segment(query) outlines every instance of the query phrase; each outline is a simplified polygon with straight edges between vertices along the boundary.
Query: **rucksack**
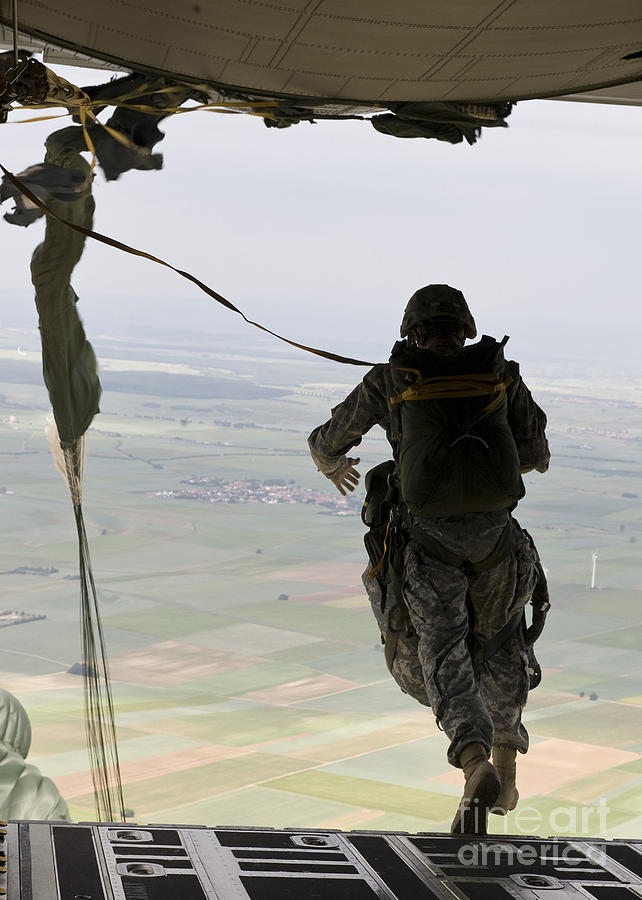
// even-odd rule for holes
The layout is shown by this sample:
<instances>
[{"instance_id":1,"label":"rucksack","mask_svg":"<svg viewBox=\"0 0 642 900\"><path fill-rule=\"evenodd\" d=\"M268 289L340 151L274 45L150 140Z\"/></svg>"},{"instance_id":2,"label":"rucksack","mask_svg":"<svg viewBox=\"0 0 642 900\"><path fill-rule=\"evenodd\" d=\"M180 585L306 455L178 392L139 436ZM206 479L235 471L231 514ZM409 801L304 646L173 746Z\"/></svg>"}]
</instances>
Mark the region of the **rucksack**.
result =
<instances>
[{"instance_id":1,"label":"rucksack","mask_svg":"<svg viewBox=\"0 0 642 900\"><path fill-rule=\"evenodd\" d=\"M456 355L444 356L425 349L409 348L403 343L396 345L390 358L392 379L398 393L390 398L392 404L401 404L401 441L398 466L401 494L411 513L426 517L453 516L515 507L525 491L521 476L519 456L508 420L506 390L512 379L506 373L503 349L508 337L499 342L487 335L476 343L465 347Z\"/></svg>"}]
</instances>

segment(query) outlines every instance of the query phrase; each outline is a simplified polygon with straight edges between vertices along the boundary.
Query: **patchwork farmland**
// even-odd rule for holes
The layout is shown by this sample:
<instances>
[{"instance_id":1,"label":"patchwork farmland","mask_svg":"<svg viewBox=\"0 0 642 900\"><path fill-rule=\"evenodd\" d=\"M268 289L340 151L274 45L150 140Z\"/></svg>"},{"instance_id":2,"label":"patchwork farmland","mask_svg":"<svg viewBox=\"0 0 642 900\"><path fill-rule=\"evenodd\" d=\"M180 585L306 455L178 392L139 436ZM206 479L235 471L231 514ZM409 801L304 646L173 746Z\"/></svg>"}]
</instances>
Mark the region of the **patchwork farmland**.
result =
<instances>
[{"instance_id":1,"label":"patchwork farmland","mask_svg":"<svg viewBox=\"0 0 642 900\"><path fill-rule=\"evenodd\" d=\"M362 527L353 507L337 510L315 502L231 503L173 497L188 478L277 481L331 494L308 457L304 438L351 386L332 382L355 374L314 361L285 360L256 344L261 365L216 346L200 353L197 371L184 347L122 361L117 345L105 346L105 394L89 438L84 506L111 665L126 804L136 821L417 830L447 829L460 793L461 775L445 763L446 740L429 712L401 693L387 673L379 637L362 588ZM526 719L533 747L520 762L520 810L492 823L497 832L564 833L642 837L642 563L640 387L542 373L529 375L529 384L549 415L553 465L546 477L528 476L529 493L517 516L535 537L548 572L554 609L537 649L546 677L530 698ZM30 760L56 781L77 821L94 818L84 734L81 679L68 671L79 657L77 553L66 487L54 470L44 434L47 402L32 357L13 359L6 335L0 355L0 529L0 607L45 617L0 629L0 683L19 697L31 716L34 736ZM388 455L382 433L370 434L360 447L362 472ZM163 393L141 393L140 370L164 374ZM588 588L593 554L597 554L597 588ZM223 357L236 378L220 377Z\"/></svg>"}]
</instances>

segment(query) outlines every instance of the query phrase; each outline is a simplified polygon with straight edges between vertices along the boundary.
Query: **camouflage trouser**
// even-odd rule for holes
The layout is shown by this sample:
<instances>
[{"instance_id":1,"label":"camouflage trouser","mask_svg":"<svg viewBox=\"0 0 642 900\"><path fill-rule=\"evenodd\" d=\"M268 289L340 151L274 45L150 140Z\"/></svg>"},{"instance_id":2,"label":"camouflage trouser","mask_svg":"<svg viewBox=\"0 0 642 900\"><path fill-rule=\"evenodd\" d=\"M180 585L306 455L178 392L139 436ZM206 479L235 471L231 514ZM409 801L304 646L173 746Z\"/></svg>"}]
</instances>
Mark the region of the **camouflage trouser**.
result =
<instances>
[{"instance_id":1,"label":"camouflage trouser","mask_svg":"<svg viewBox=\"0 0 642 900\"><path fill-rule=\"evenodd\" d=\"M404 622L404 616L391 591L387 591L385 601L379 581L370 575L371 568L369 564L362 577L368 596L384 642L388 645L392 640L396 640L396 648L390 671L402 691L424 705L430 706L426 690L421 662L418 653L418 638L409 622Z\"/></svg>"},{"instance_id":2,"label":"camouflage trouser","mask_svg":"<svg viewBox=\"0 0 642 900\"><path fill-rule=\"evenodd\" d=\"M474 635L482 642L493 637L513 613L524 607L531 597L536 581L536 552L527 537L505 511L451 518L415 519L416 523L450 552L476 563L491 554L508 522L514 533L513 552L488 570L468 576L460 569L429 556L419 543L411 539L405 549L403 590L414 635L402 630L397 636L397 649L391 672L402 689L420 702L431 707L451 742L447 756L452 765L459 766L459 753L469 742L480 741L490 751L493 743L513 747L524 753L528 747L528 735L521 722L521 712L526 702L529 684L528 665L522 629L518 628L501 648L483 662L479 653L471 652L468 637L471 604ZM381 611L381 587L365 573L364 582L384 638L389 628L396 629L402 624L402 614L391 596Z\"/></svg>"}]
</instances>

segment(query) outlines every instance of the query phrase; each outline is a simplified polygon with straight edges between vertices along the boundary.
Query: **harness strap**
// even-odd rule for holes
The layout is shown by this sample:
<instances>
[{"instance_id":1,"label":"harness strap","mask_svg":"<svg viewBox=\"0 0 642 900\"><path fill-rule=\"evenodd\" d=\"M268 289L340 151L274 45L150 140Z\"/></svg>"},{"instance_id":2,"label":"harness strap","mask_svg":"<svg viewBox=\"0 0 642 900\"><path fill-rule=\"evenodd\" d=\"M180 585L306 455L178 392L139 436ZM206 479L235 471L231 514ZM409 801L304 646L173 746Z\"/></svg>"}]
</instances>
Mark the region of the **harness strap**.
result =
<instances>
[{"instance_id":1,"label":"harness strap","mask_svg":"<svg viewBox=\"0 0 642 900\"><path fill-rule=\"evenodd\" d=\"M406 372L416 376L415 380L403 393L389 397L391 404L397 404L406 401L437 400L478 397L488 395L497 395L492 402L493 408L499 404L512 380L512 376L507 376L504 380L500 380L499 374L494 372L474 374L450 375L425 379L419 370L405 367L396 367L395 371Z\"/></svg>"},{"instance_id":2,"label":"harness strap","mask_svg":"<svg viewBox=\"0 0 642 900\"><path fill-rule=\"evenodd\" d=\"M481 663L485 662L497 653L525 621L525 616L523 608L513 614L493 637L486 641L480 641L478 637L476 639L481 651Z\"/></svg>"},{"instance_id":3,"label":"harness strap","mask_svg":"<svg viewBox=\"0 0 642 900\"><path fill-rule=\"evenodd\" d=\"M391 520L387 524L383 542L383 551L376 565L368 571L368 578L375 579L383 567L388 551L388 538L391 526Z\"/></svg>"},{"instance_id":4,"label":"harness strap","mask_svg":"<svg viewBox=\"0 0 642 900\"><path fill-rule=\"evenodd\" d=\"M525 641L527 649L535 643L541 634L545 625L547 614L551 606L550 602L545 574L541 564L538 559L536 566L538 577L531 600L532 610L532 623L529 627L525 629ZM532 545L532 538L528 535Z\"/></svg>"},{"instance_id":5,"label":"harness strap","mask_svg":"<svg viewBox=\"0 0 642 900\"><path fill-rule=\"evenodd\" d=\"M495 547L488 556L479 561L473 562L446 549L434 538L413 523L409 523L409 530L413 538L427 551L429 555L450 566L461 569L467 575L476 575L491 568L511 553L513 548L513 533L509 522L504 529Z\"/></svg>"},{"instance_id":6,"label":"harness strap","mask_svg":"<svg viewBox=\"0 0 642 900\"><path fill-rule=\"evenodd\" d=\"M511 553L513 548L513 532L510 521L504 529L496 545L489 555L483 559L474 563L447 550L440 543L414 524L409 527L413 537L433 557L448 565L461 569L467 576L478 574L491 568ZM490 640L482 642L476 636L473 641L480 649L480 663L484 662L495 654L518 628L524 619L524 613L522 609L514 614ZM473 608L469 605L469 617L472 622L473 614ZM472 627L469 634L472 639Z\"/></svg>"}]
</instances>

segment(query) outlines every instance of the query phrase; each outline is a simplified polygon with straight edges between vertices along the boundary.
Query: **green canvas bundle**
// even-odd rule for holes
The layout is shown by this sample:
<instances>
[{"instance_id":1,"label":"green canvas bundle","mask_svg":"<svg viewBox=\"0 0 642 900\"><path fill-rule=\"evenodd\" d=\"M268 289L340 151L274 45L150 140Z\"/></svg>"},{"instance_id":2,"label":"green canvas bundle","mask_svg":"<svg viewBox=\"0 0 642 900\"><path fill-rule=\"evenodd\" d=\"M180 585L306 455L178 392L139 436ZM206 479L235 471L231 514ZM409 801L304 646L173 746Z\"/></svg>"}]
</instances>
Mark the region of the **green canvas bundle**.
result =
<instances>
[{"instance_id":1,"label":"green canvas bundle","mask_svg":"<svg viewBox=\"0 0 642 900\"><path fill-rule=\"evenodd\" d=\"M445 356L423 349L409 349L402 341L394 347L390 362L397 394L389 399L401 405L402 439L399 457L399 471L401 494L411 513L425 517L458 516L473 512L484 512L514 507L525 492L520 472L520 461L507 416L507 391L511 377L506 375L503 348L508 338L500 342L486 335L477 343L464 347L457 355Z\"/></svg>"}]
</instances>

